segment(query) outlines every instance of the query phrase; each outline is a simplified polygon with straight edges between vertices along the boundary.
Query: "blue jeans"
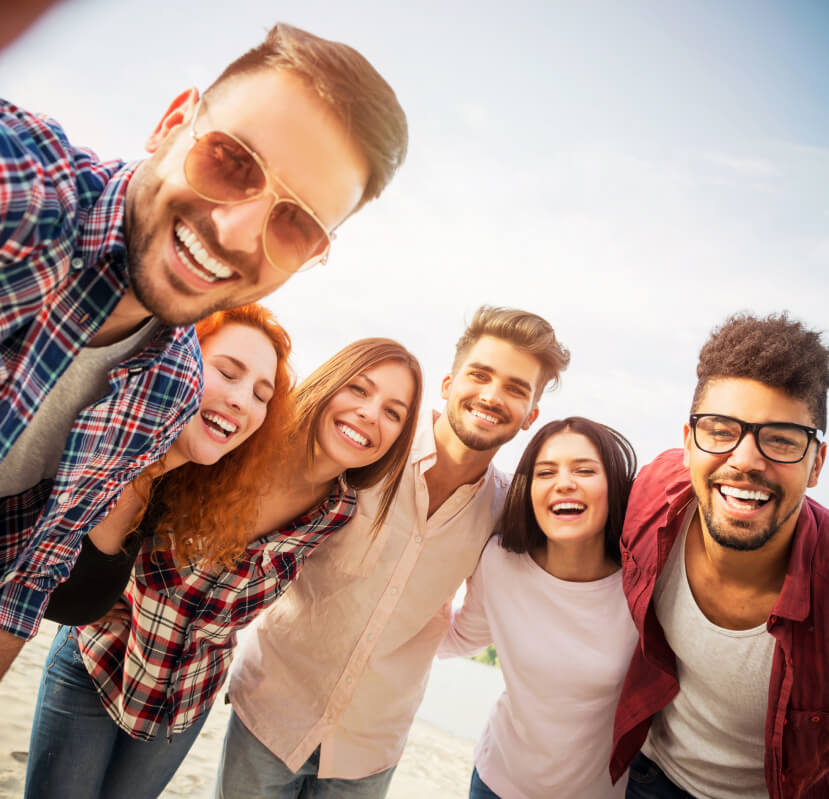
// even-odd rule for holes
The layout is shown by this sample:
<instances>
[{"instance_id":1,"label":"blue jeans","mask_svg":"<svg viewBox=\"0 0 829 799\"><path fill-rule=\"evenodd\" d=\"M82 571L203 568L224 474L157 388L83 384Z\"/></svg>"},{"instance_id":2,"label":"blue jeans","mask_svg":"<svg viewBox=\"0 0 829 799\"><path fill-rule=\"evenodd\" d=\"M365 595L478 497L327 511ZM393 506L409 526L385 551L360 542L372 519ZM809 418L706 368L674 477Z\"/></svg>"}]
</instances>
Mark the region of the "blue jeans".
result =
<instances>
[{"instance_id":1,"label":"blue jeans","mask_svg":"<svg viewBox=\"0 0 829 799\"><path fill-rule=\"evenodd\" d=\"M656 764L640 752L636 755L629 769L629 778L626 793L626 799L695 799L692 795L675 785Z\"/></svg>"},{"instance_id":2,"label":"blue jeans","mask_svg":"<svg viewBox=\"0 0 829 799\"><path fill-rule=\"evenodd\" d=\"M481 779L476 767L473 768L470 784L469 799L501 799L498 795L490 789L488 785Z\"/></svg>"},{"instance_id":3,"label":"blue jeans","mask_svg":"<svg viewBox=\"0 0 829 799\"><path fill-rule=\"evenodd\" d=\"M319 746L295 774L247 729L236 714L232 713L225 738L213 799L383 799L386 795L395 767L358 779L318 778L320 750Z\"/></svg>"},{"instance_id":4,"label":"blue jeans","mask_svg":"<svg viewBox=\"0 0 829 799\"><path fill-rule=\"evenodd\" d=\"M45 664L31 733L24 799L155 799L172 777L198 735L207 714L181 734L174 735L170 744L164 734L149 742L133 739L116 725L107 714L82 661L74 628L63 626L58 630Z\"/></svg>"}]
</instances>

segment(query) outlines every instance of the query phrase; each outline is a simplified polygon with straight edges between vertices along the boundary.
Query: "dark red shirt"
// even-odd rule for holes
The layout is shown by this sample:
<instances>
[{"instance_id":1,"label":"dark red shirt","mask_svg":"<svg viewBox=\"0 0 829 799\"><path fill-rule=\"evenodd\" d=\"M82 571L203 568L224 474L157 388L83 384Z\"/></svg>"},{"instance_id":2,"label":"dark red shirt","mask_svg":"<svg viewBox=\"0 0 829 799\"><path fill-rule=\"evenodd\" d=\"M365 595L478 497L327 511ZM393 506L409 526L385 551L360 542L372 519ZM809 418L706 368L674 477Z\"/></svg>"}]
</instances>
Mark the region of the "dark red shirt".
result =
<instances>
[{"instance_id":1,"label":"dark red shirt","mask_svg":"<svg viewBox=\"0 0 829 799\"><path fill-rule=\"evenodd\" d=\"M767 621L767 630L776 639L770 680L765 729L765 777L770 799L827 799L829 795L829 510L807 497L803 503L795 531L784 585ZM635 481L628 506L622 540L623 586L640 638L627 674L616 714L610 771L614 783L622 775L644 742L654 715L672 700L679 690L675 657L657 620L653 600L654 586L681 528L683 510L694 497L687 469L683 466L681 450L669 450L643 469Z\"/></svg>"}]
</instances>

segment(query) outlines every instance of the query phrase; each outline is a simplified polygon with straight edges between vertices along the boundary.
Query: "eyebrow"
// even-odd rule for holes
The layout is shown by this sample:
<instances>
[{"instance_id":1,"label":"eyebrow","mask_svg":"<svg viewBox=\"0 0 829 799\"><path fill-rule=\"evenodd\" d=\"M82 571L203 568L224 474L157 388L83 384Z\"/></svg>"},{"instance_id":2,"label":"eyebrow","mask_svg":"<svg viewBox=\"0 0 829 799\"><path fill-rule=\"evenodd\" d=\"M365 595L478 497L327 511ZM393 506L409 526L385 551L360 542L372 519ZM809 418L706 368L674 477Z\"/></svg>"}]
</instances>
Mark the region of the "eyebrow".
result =
<instances>
[{"instance_id":1,"label":"eyebrow","mask_svg":"<svg viewBox=\"0 0 829 799\"><path fill-rule=\"evenodd\" d=\"M246 364L233 356L222 353L216 355L216 357L223 358L233 363L236 367L245 372L250 371ZM268 386L271 390L275 390L274 384L266 378L260 378L256 383L263 383Z\"/></svg>"},{"instance_id":2,"label":"eyebrow","mask_svg":"<svg viewBox=\"0 0 829 799\"><path fill-rule=\"evenodd\" d=\"M592 458L578 458L570 460L570 463L578 464L587 463L601 465L601 463L599 460ZM559 461L549 460L545 460L543 461L536 461L535 467L543 465L558 465Z\"/></svg>"},{"instance_id":3,"label":"eyebrow","mask_svg":"<svg viewBox=\"0 0 829 799\"><path fill-rule=\"evenodd\" d=\"M372 388L376 390L378 385L373 380L363 373L359 373L356 377L364 380L371 385ZM407 403L400 399L396 398L389 399L391 403L398 404L408 411L409 407Z\"/></svg>"},{"instance_id":4,"label":"eyebrow","mask_svg":"<svg viewBox=\"0 0 829 799\"><path fill-rule=\"evenodd\" d=\"M473 369L486 372L487 373L493 375L495 374L495 369L488 365L478 362L472 362L467 365L467 369ZM533 390L532 385L524 379L508 375L507 380L526 389L530 394Z\"/></svg>"}]
</instances>

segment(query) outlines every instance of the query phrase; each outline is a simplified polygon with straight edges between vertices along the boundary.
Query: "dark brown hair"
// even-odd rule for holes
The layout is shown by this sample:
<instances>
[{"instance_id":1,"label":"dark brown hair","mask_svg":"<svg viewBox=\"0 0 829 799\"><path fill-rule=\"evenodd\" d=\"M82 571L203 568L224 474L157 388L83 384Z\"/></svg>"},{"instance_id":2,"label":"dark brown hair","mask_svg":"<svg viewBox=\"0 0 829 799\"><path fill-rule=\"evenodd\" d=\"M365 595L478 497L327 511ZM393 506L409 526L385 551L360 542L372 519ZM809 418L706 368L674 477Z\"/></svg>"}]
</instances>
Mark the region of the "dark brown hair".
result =
<instances>
[{"instance_id":1,"label":"dark brown hair","mask_svg":"<svg viewBox=\"0 0 829 799\"><path fill-rule=\"evenodd\" d=\"M345 44L324 39L301 29L279 22L268 33L264 41L228 65L205 93L210 92L229 79L253 71L269 68L290 70L306 81L342 122L368 161L370 168L369 178L358 207L380 195L405 159L408 142L407 119L392 88L360 53Z\"/></svg>"},{"instance_id":2,"label":"dark brown hair","mask_svg":"<svg viewBox=\"0 0 829 799\"><path fill-rule=\"evenodd\" d=\"M508 492L504 508L495 529L501 538L501 546L512 552L522 553L531 551L545 544L547 538L538 524L533 508L531 492L535 464L541 449L548 439L562 432L568 431L583 435L593 443L599 454L606 476L608 487L607 499L608 515L604 533L606 554L616 563L621 563L619 540L621 535L628 499L637 468L637 460L632 444L621 434L612 428L582 417L569 417L547 423L535 435L521 457Z\"/></svg>"},{"instance_id":3,"label":"dark brown hair","mask_svg":"<svg viewBox=\"0 0 829 799\"><path fill-rule=\"evenodd\" d=\"M535 401L549 382L551 389L558 384L560 372L566 369L570 360L570 353L557 339L553 327L542 317L524 310L484 305L477 309L471 321L457 343L452 369L453 375L457 372L468 352L481 337L488 336L504 340L535 357L541 365L539 385L535 387Z\"/></svg>"},{"instance_id":4,"label":"dark brown hair","mask_svg":"<svg viewBox=\"0 0 829 799\"><path fill-rule=\"evenodd\" d=\"M691 413L696 412L708 383L719 378L741 378L754 380L780 390L806 403L811 413L814 426L825 431L827 420L827 392L829 388L829 349L822 344L820 332L807 329L802 323L790 319L787 312L760 318L746 314L734 314L714 330L700 352L697 373L698 380L692 402Z\"/></svg>"},{"instance_id":5,"label":"dark brown hair","mask_svg":"<svg viewBox=\"0 0 829 799\"><path fill-rule=\"evenodd\" d=\"M295 395L295 430L293 435L306 435L306 460L309 466L313 464L320 419L332 397L358 375L364 371L385 362L400 362L410 370L414 383L414 392L405 422L396 441L381 459L358 469L348 470L345 475L348 484L358 490L368 488L385 478L385 486L371 531L377 531L385 519L405 469L417 422L422 391L422 375L418 360L396 341L384 338L365 338L349 344L321 365L298 386Z\"/></svg>"}]
</instances>

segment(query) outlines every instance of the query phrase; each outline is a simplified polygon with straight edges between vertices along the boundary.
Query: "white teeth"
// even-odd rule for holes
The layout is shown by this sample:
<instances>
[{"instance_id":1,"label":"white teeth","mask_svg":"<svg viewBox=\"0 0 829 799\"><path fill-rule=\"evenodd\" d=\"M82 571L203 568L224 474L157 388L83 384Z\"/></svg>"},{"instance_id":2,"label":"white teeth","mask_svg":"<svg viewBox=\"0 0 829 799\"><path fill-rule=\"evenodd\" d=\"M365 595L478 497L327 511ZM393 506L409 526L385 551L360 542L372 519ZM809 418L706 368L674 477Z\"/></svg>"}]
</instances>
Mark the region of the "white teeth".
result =
<instances>
[{"instance_id":1,"label":"white teeth","mask_svg":"<svg viewBox=\"0 0 829 799\"><path fill-rule=\"evenodd\" d=\"M722 494L740 499L746 500L767 501L771 495L765 492L754 490L739 489L731 486L721 485L720 490Z\"/></svg>"},{"instance_id":2,"label":"white teeth","mask_svg":"<svg viewBox=\"0 0 829 799\"><path fill-rule=\"evenodd\" d=\"M227 438L238 430L238 426L230 422L224 418L218 415L208 411L202 413L203 418L204 418L220 428Z\"/></svg>"},{"instance_id":3,"label":"white teeth","mask_svg":"<svg viewBox=\"0 0 829 799\"><path fill-rule=\"evenodd\" d=\"M492 424L497 424L500 420L496 417L491 415L473 408L469 410L473 415L486 421Z\"/></svg>"},{"instance_id":4,"label":"white teeth","mask_svg":"<svg viewBox=\"0 0 829 799\"><path fill-rule=\"evenodd\" d=\"M583 511L586 507L584 504L575 502L561 502L559 503L554 503L553 508L555 511L566 510Z\"/></svg>"},{"instance_id":5,"label":"white teeth","mask_svg":"<svg viewBox=\"0 0 829 799\"><path fill-rule=\"evenodd\" d=\"M338 422L337 427L344 435L362 446L367 447L369 444L369 440L355 430L348 426Z\"/></svg>"},{"instance_id":6,"label":"white teeth","mask_svg":"<svg viewBox=\"0 0 829 799\"><path fill-rule=\"evenodd\" d=\"M176 223L175 231L177 239L186 246L191 258L211 274L206 276L202 271L194 269L187 258L183 256L177 241L176 248L184 264L192 271L210 282L231 277L233 272L229 267L209 255L194 233L182 223Z\"/></svg>"}]
</instances>

